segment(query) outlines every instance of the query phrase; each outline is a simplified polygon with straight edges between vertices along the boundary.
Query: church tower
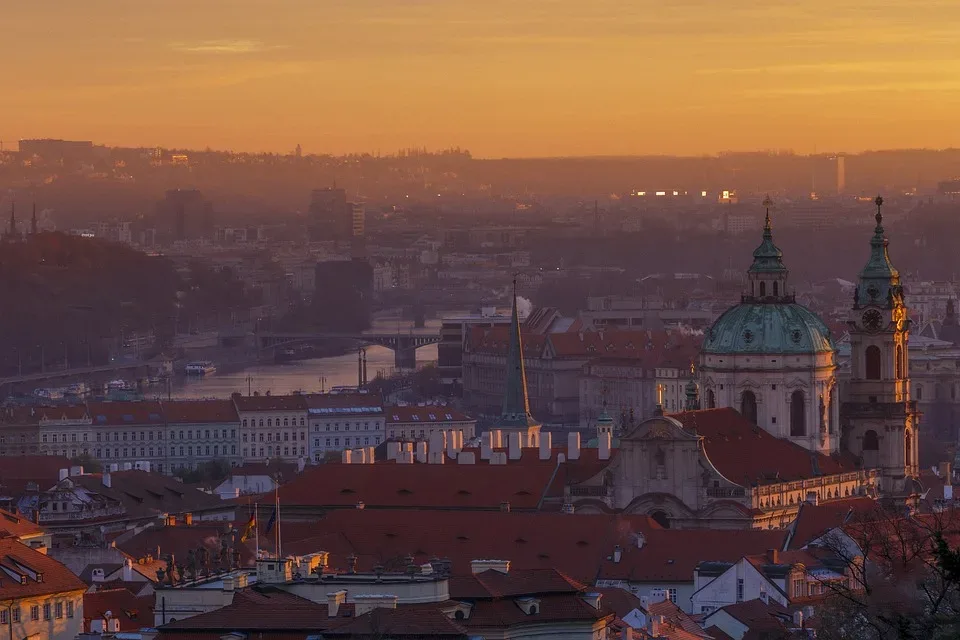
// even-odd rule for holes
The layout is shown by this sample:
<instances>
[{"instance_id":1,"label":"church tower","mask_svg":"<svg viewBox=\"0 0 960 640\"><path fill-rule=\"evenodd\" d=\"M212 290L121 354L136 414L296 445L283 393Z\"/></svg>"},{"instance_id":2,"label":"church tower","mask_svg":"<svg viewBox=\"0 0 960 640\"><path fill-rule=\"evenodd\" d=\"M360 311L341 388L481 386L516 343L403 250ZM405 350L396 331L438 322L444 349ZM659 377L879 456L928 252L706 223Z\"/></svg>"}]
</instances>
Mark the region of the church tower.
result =
<instances>
[{"instance_id":1,"label":"church tower","mask_svg":"<svg viewBox=\"0 0 960 640\"><path fill-rule=\"evenodd\" d=\"M882 199L879 195L875 201L877 206L876 225L870 244L870 257L860 274L848 320L851 350L849 383L842 407L847 450L861 458L865 467L879 470L881 492L894 497L905 498L916 492L918 473L918 428L920 417L916 404L910 397L908 342L910 322L898 271L891 264L888 253L888 243L882 224Z\"/></svg>"}]
</instances>

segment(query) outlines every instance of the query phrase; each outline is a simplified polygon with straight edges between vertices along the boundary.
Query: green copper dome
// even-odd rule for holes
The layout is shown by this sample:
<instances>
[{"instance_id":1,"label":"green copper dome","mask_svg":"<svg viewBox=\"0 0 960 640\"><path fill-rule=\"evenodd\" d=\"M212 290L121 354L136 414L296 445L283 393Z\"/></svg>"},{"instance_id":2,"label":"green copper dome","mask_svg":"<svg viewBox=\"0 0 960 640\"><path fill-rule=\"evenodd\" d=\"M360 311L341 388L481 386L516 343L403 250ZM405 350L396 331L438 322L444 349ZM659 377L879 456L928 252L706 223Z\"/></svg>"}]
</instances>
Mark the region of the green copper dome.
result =
<instances>
[{"instance_id":1,"label":"green copper dome","mask_svg":"<svg viewBox=\"0 0 960 640\"><path fill-rule=\"evenodd\" d=\"M795 303L756 303L744 302L728 310L719 317L705 336L701 353L710 354L808 354L834 352L829 330L818 316L802 305Z\"/></svg>"}]
</instances>

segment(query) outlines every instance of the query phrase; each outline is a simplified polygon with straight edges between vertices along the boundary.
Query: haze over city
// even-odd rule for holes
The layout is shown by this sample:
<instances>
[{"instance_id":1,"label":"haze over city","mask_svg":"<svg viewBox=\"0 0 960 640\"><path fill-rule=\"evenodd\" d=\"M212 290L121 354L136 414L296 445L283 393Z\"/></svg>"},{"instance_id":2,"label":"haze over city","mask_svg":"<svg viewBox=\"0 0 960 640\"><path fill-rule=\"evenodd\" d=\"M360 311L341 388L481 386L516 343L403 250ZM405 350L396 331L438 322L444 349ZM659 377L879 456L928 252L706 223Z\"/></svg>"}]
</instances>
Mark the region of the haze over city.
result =
<instances>
[{"instance_id":1,"label":"haze over city","mask_svg":"<svg viewBox=\"0 0 960 640\"><path fill-rule=\"evenodd\" d=\"M146 2L55 0L5 4L0 54L5 59L0 139L47 137L97 140L110 145L290 152L298 143L309 153L377 152L409 147L468 147L476 157L664 154L697 155L729 150L790 149L800 152L960 146L955 117L960 110L960 4L949 0L760 2L756 0L612 1L398 0L223 0Z\"/></svg>"}]
</instances>

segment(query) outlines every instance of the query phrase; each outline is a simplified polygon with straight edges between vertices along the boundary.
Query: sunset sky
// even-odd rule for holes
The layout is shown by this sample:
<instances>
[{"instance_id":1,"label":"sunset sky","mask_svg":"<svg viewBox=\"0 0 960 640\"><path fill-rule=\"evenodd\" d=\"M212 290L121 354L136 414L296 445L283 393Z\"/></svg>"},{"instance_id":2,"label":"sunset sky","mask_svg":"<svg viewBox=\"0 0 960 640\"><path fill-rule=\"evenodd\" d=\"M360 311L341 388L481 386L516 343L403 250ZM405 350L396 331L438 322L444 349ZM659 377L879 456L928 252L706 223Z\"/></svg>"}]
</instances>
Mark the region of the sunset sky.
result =
<instances>
[{"instance_id":1,"label":"sunset sky","mask_svg":"<svg viewBox=\"0 0 960 640\"><path fill-rule=\"evenodd\" d=\"M51 137L93 140L105 144L286 151L302 143L305 152L393 151L404 146L464 147L481 157L634 154L698 154L729 150L788 148L801 152L960 145L960 0L83 0L4 0L0 44L0 139Z\"/></svg>"}]
</instances>

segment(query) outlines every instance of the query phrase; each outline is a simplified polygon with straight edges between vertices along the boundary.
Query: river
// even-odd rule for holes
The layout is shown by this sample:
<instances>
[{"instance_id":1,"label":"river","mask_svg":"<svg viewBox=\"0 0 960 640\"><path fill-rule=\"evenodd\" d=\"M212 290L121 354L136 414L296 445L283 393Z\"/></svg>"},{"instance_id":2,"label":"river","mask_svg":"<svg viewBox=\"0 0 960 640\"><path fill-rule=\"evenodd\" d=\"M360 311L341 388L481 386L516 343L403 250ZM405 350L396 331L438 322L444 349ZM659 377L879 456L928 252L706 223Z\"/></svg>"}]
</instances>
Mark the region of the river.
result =
<instances>
[{"instance_id":1,"label":"river","mask_svg":"<svg viewBox=\"0 0 960 640\"><path fill-rule=\"evenodd\" d=\"M337 386L356 386L358 382L358 364L357 352L345 355L303 360L281 364L260 364L241 369L232 369L225 373L217 372L202 377L185 379L173 387L172 396L176 398L226 398L236 391L245 394L249 392L271 393L276 395L289 394L296 391L319 392ZM368 378L373 379L379 372L388 375L394 371L394 352L386 347L368 346L366 352ZM418 367L437 360L437 344L422 347L416 351ZM373 331L406 331L410 324L400 325L395 321L379 321L374 323ZM426 330L439 331L439 321L427 321Z\"/></svg>"}]
</instances>

